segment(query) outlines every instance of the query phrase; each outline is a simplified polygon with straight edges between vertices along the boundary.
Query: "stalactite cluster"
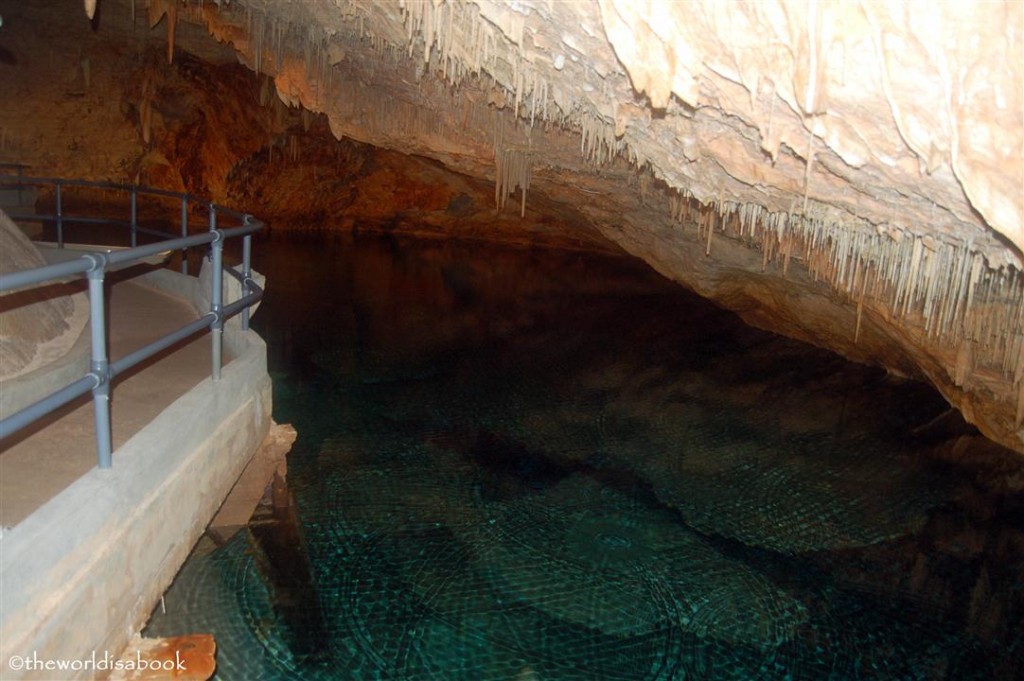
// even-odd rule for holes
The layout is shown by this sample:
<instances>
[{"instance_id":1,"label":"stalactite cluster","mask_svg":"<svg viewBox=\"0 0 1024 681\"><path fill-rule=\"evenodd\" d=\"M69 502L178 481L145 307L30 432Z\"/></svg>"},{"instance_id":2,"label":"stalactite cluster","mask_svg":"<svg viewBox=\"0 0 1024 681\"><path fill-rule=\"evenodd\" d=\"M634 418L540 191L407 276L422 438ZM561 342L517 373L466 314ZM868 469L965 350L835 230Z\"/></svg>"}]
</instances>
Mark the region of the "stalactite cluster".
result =
<instances>
[{"instance_id":1,"label":"stalactite cluster","mask_svg":"<svg viewBox=\"0 0 1024 681\"><path fill-rule=\"evenodd\" d=\"M508 196L514 192L517 188L521 190L520 209L520 216L525 216L526 193L529 188L531 176L531 159L529 150L509 147L500 150L496 149L495 162L496 167L495 196L496 205L500 209L504 207Z\"/></svg>"},{"instance_id":2,"label":"stalactite cluster","mask_svg":"<svg viewBox=\"0 0 1024 681\"><path fill-rule=\"evenodd\" d=\"M919 329L925 341L960 351L954 382L966 388L989 377L1013 383L1024 405L1024 278L1016 269L990 267L984 255L969 244L903 230L873 230L827 220L825 208L811 204L808 216L792 212L770 212L755 204L724 201L703 204L684 192L671 191L668 198L669 211L676 222L696 225L698 239L706 245L706 254L711 255L712 235L717 232L743 241L762 251L762 270L771 262L779 263L785 276L793 259L801 262L812 279L825 282L857 306L857 326L851 330L855 338L859 335L865 300L870 300L888 312L891 322Z\"/></svg>"},{"instance_id":3,"label":"stalactite cluster","mask_svg":"<svg viewBox=\"0 0 1024 681\"><path fill-rule=\"evenodd\" d=\"M534 144L533 130L578 133L581 158L597 167L623 160L637 170L635 186L644 206L657 208L661 194L669 217L687 226L695 224L701 249L712 257L717 235L734 238L760 251L763 271L776 262L786 277L795 261L813 280L824 282L857 308L851 338L861 339L865 309L911 331L922 343L950 351L957 358L952 381L966 390L988 383L1013 385L1020 397L1018 423L1024 412L1024 276L1005 260L992 259L992 243L957 239L955 229L942 231L862 221L816 200L811 184L831 170L820 139L808 128L805 150L780 152L772 116L778 96L772 91L764 139L776 157L804 158L803 186L787 208L776 193L762 205L733 199L729 187L687 182L701 171L697 164L668 173L651 158L630 126L632 121L651 117L645 102L627 103L612 111L606 108L617 97L609 79L623 75L596 71L567 40L555 49L531 28L529 13L546 11L537 7L489 9L460 0L403 0L393 22L373 21L378 9L363 0L334 0L332 10L342 17L327 30L323 25L282 14L270 15L272 5L243 1L217 9L243 29L236 45L257 70L278 77L287 57L302 59L313 94L302 94L301 104L374 137L410 144L409 151L431 148L426 138L466 140L476 150L493 146L496 206L503 207L509 195L520 189L520 214L539 161L552 168L543 143ZM801 106L815 109L819 95L815 79L803 84ZM682 128L695 113L670 103L667 119ZM276 98L270 78L260 87L260 103ZM293 105L301 103L286 92L279 95ZM707 152L690 153L683 148L688 162ZM167 0L151 0L151 5L167 7Z\"/></svg>"},{"instance_id":4,"label":"stalactite cluster","mask_svg":"<svg viewBox=\"0 0 1024 681\"><path fill-rule=\"evenodd\" d=\"M581 154L589 161L600 164L608 162L624 150L625 142L615 132L614 122L592 110L587 100L570 85L550 79L548 73L558 67L525 45L523 16L512 12L504 32L483 17L476 6L459 3L435 3L428 0L409 0L404 3L408 53L421 52L424 62L429 63L436 58L441 76L457 85L469 75L489 75L494 83L507 89L513 117L525 119L531 127L539 122L551 122L564 128L578 130L581 136Z\"/></svg>"}]
</instances>

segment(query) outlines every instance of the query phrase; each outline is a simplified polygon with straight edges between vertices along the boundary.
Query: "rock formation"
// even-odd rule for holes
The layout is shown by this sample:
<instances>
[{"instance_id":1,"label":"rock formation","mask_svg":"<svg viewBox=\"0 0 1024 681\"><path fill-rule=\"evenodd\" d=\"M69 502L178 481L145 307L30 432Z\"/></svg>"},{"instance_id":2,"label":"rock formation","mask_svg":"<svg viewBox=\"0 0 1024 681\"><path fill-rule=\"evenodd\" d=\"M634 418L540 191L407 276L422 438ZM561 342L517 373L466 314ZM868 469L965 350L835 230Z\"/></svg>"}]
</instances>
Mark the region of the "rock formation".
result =
<instances>
[{"instance_id":1,"label":"rock formation","mask_svg":"<svg viewBox=\"0 0 1024 681\"><path fill-rule=\"evenodd\" d=\"M1024 452L1024 282L1021 278L1024 200L1024 9L1020 3L905 3L766 0L757 3L516 0L409 0L395 4L369 0L100 0L95 18L65 17L54 0L6 10L0 42L17 63L0 65L0 93L7 102L31 81L40 90L0 114L0 153L51 171L153 183L271 206L291 216L353 214L381 198L383 179L352 160L363 152L328 142L327 134L437 161L412 160L390 196L406 196L403 208L374 219L409 226L421 219L443 232L472 219L476 236L494 222L503 238L554 215L566 240L595 244L594 230L671 278L741 314L748 322L834 349L853 359L929 380L989 437ZM73 154L42 138L68 112L107 128L103 143L85 137ZM50 68L63 79L47 84L24 74L44 67L46 52L32 45L50 32L64 39L50 54ZM305 209L268 198L279 187L306 187ZM290 182L272 160L292 159ZM487 210L480 181L493 183ZM56 105L72 87L78 101Z\"/></svg>"},{"instance_id":2,"label":"rock formation","mask_svg":"<svg viewBox=\"0 0 1024 681\"><path fill-rule=\"evenodd\" d=\"M27 290L8 292L0 296L0 379L8 380L22 375L63 354L74 341L81 328L81 320L73 319L75 305L70 294L54 295L52 291ZM4 212L0 210L0 274L41 266L46 264L36 247L28 240Z\"/></svg>"}]
</instances>

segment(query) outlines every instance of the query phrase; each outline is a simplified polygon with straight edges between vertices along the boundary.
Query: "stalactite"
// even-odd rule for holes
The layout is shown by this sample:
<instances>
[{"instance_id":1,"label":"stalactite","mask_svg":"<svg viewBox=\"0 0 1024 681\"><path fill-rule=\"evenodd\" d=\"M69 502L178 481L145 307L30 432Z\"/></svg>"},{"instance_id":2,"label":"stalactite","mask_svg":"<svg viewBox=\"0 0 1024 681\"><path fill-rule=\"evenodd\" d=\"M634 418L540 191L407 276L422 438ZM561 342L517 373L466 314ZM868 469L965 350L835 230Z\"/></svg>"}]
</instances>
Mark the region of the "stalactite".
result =
<instances>
[{"instance_id":1,"label":"stalactite","mask_svg":"<svg viewBox=\"0 0 1024 681\"><path fill-rule=\"evenodd\" d=\"M172 64L174 51L178 14L178 5L172 1L167 10L167 52L168 64Z\"/></svg>"},{"instance_id":2,"label":"stalactite","mask_svg":"<svg viewBox=\"0 0 1024 681\"><path fill-rule=\"evenodd\" d=\"M517 188L521 190L521 217L525 217L525 201L531 178L531 166L530 151L510 147L506 147L497 152L495 157L496 169L496 202L499 210L504 207L507 197L514 192Z\"/></svg>"},{"instance_id":3,"label":"stalactite","mask_svg":"<svg viewBox=\"0 0 1024 681\"><path fill-rule=\"evenodd\" d=\"M869 225L838 218L809 195L817 158L812 121L808 120L807 152L802 197L797 193L788 208L727 201L720 194L715 201L697 200L684 188L658 189L654 181L670 179L653 172L640 152L615 135L615 126L572 79L548 81L547 62L524 52L525 18L512 10L501 27L483 18L476 4L436 0L406 0L402 4L405 41L395 45L364 22L362 5L345 5L351 28L377 57L366 67L382 78L408 78L398 65L411 56L418 74L440 73L447 84L457 84L470 77L477 78L482 91L497 91L493 108L463 99L430 78L416 78L423 98L415 103L388 96L338 76L326 57L325 38L308 32L302 35L309 77L319 102L329 83L340 113L377 135L406 139L445 133L444 120L422 102L448 97L463 132L494 127L495 203L501 209L510 195L520 188L520 211L523 215L532 171L532 148L522 131L550 124L580 134L580 152L585 161L599 166L620 158L632 164L642 203L660 205L691 240L690 223L696 227L698 242L709 256L715 230L762 250L762 271L776 266L785 278L796 265L856 305L855 341L860 340L865 314L889 315L893 323L921 328L929 342L954 346L961 342L973 343L973 364L1024 382L1021 348L1024 344L1024 281L1017 270L994 271L974 244L924 237L928 230L905 224ZM262 69L266 19L245 8L255 69ZM775 159L773 116L778 97L773 86L768 103L764 145ZM285 40L286 22L274 21L269 46L279 59L292 40ZM821 100L817 79L807 83L805 106L815 109ZM501 128L508 115L524 125ZM563 61L562 68L582 68ZM303 112L304 128L312 120Z\"/></svg>"},{"instance_id":4,"label":"stalactite","mask_svg":"<svg viewBox=\"0 0 1024 681\"><path fill-rule=\"evenodd\" d=\"M300 153L300 146L298 137L294 135L290 135L288 141L288 148L289 160L293 162L293 163L298 161Z\"/></svg>"},{"instance_id":5,"label":"stalactite","mask_svg":"<svg viewBox=\"0 0 1024 681\"><path fill-rule=\"evenodd\" d=\"M705 252L705 257L709 257L711 252L712 236L714 229L714 215L709 211L708 215L707 234L707 238Z\"/></svg>"},{"instance_id":6,"label":"stalactite","mask_svg":"<svg viewBox=\"0 0 1024 681\"><path fill-rule=\"evenodd\" d=\"M144 143L149 144L151 140L152 108L153 84L150 74L147 73L143 79L142 90L139 103L139 114L141 131Z\"/></svg>"},{"instance_id":7,"label":"stalactite","mask_svg":"<svg viewBox=\"0 0 1024 681\"><path fill-rule=\"evenodd\" d=\"M854 341L855 344L859 342L860 333L862 325L863 312L867 286L867 268L865 265L861 270L861 288L857 303L856 322Z\"/></svg>"},{"instance_id":8,"label":"stalactite","mask_svg":"<svg viewBox=\"0 0 1024 681\"><path fill-rule=\"evenodd\" d=\"M262 106L267 106L271 99L273 84L270 78L265 76L260 78L260 84L258 98L259 104Z\"/></svg>"},{"instance_id":9,"label":"stalactite","mask_svg":"<svg viewBox=\"0 0 1024 681\"><path fill-rule=\"evenodd\" d=\"M795 204L785 211L769 212L757 205L727 202L721 196L712 203L697 203L696 236L708 255L715 228L761 251L762 271L766 271L776 261L785 277L794 254L799 254L809 275L843 294L856 306L855 343L860 341L866 307L880 305L891 323L917 327L930 342L951 347L973 342L972 364L1000 374L1015 385L1024 385L1024 274L1012 268L992 269L972 243L944 240L931 234L920 235L892 225L877 230L825 219L826 212L809 198L803 215L794 214ZM683 191L669 189L667 205L671 220L689 224L689 202Z\"/></svg>"}]
</instances>

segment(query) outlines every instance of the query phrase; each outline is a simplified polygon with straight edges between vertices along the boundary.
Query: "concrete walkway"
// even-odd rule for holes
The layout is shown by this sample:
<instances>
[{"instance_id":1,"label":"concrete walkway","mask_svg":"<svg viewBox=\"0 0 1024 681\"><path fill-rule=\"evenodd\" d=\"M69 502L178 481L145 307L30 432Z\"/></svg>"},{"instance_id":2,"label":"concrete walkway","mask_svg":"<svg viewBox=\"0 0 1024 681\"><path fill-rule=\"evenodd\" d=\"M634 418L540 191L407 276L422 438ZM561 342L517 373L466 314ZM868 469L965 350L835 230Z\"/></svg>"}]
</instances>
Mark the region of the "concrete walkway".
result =
<instances>
[{"instance_id":1,"label":"concrete walkway","mask_svg":"<svg viewBox=\"0 0 1024 681\"><path fill-rule=\"evenodd\" d=\"M97 465L92 397L88 395L0 444L0 526L13 527L75 480ZM172 348L115 379L111 400L113 445L116 450L175 400L210 375L211 357L209 333ZM189 303L119 275L108 287L110 358L116 359L197 318L198 314Z\"/></svg>"}]
</instances>

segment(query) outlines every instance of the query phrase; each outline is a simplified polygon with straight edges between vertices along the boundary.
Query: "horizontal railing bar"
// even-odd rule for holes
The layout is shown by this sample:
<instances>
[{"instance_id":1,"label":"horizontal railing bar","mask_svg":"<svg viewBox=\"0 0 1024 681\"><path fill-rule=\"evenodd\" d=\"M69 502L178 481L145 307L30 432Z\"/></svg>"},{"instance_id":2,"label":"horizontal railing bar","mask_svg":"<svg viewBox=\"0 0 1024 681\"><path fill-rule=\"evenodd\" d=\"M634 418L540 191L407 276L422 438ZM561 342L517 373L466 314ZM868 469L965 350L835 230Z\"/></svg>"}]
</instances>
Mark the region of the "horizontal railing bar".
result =
<instances>
[{"instance_id":1,"label":"horizontal railing bar","mask_svg":"<svg viewBox=\"0 0 1024 681\"><path fill-rule=\"evenodd\" d=\"M0 275L0 291L4 292L28 286L85 272L95 267L95 261L83 255L84 256L71 260L31 269Z\"/></svg>"},{"instance_id":2,"label":"horizontal railing bar","mask_svg":"<svg viewBox=\"0 0 1024 681\"><path fill-rule=\"evenodd\" d=\"M135 191L140 194L166 197L179 199L183 197L187 197L191 200L195 200L199 197L193 197L192 195L154 188L146 188L138 186L128 185L128 189L130 190L134 187ZM196 205L201 205L206 202L198 201Z\"/></svg>"},{"instance_id":3,"label":"horizontal railing bar","mask_svg":"<svg viewBox=\"0 0 1024 681\"><path fill-rule=\"evenodd\" d=\"M227 208L219 204L210 204L216 209L219 218L226 215L241 220L245 220L248 214L242 212Z\"/></svg>"},{"instance_id":4,"label":"horizontal railing bar","mask_svg":"<svg viewBox=\"0 0 1024 681\"><path fill-rule=\"evenodd\" d=\"M26 214L20 213L8 213L8 217L15 221L20 220L42 222L57 222L57 216L53 215ZM60 217L63 221L63 216Z\"/></svg>"},{"instance_id":5,"label":"horizontal railing bar","mask_svg":"<svg viewBox=\"0 0 1024 681\"><path fill-rule=\"evenodd\" d=\"M187 237L138 246L132 249L118 250L104 254L111 265L131 262L167 251L209 243L214 240L215 235L208 233L202 233Z\"/></svg>"},{"instance_id":6,"label":"horizontal railing bar","mask_svg":"<svg viewBox=\"0 0 1024 681\"><path fill-rule=\"evenodd\" d=\"M99 383L98 377L91 373L77 381L7 418L0 421L0 437L6 437L91 390ZM200 331L209 328L216 318L212 312L115 361L110 364L110 375L111 379L180 341ZM230 318L237 314L244 308L261 300L265 292L252 279L248 279L248 286L253 289L251 293L224 307L222 313L224 319ZM233 275L239 274L230 268L224 270Z\"/></svg>"},{"instance_id":7,"label":"horizontal railing bar","mask_svg":"<svg viewBox=\"0 0 1024 681\"><path fill-rule=\"evenodd\" d=\"M73 260L7 274L0 275L0 291L7 291L88 271L97 264L84 253L83 256ZM216 237L216 233L205 232L200 234L139 246L134 248L109 252L99 252L109 264L120 264L142 259L169 250L176 250L212 242ZM256 232L263 228L262 222L257 221L244 226L220 231L224 238L231 238Z\"/></svg>"},{"instance_id":8,"label":"horizontal railing bar","mask_svg":"<svg viewBox=\"0 0 1024 681\"><path fill-rule=\"evenodd\" d=\"M262 299L264 293L262 289L249 279L250 286L256 290L240 299L228 305L223 308L223 315L225 319L229 318L240 312L244 308Z\"/></svg>"},{"instance_id":9,"label":"horizontal railing bar","mask_svg":"<svg viewBox=\"0 0 1024 681\"><path fill-rule=\"evenodd\" d=\"M130 223L122 220L82 215L80 216L65 213L60 216L62 221L66 225L70 223L85 224L101 224L124 227L130 227ZM42 220L55 220L56 216L39 216L35 219Z\"/></svg>"},{"instance_id":10,"label":"horizontal railing bar","mask_svg":"<svg viewBox=\"0 0 1024 681\"><path fill-rule=\"evenodd\" d=\"M131 223L127 221L89 216L78 216L70 214L62 214L59 219L65 224L105 224L127 228L131 228ZM8 213L8 217L15 221L57 222L59 216L48 214L38 214ZM255 231L259 231L265 224L261 221L251 219L241 226L223 230L226 238L232 238L239 235L243 235L248 232L239 232L236 230L248 229L255 226ZM177 237L173 233L137 226L137 231L155 236L170 238ZM245 221L247 214L237 212L238 219Z\"/></svg>"},{"instance_id":11,"label":"horizontal railing bar","mask_svg":"<svg viewBox=\"0 0 1024 681\"><path fill-rule=\"evenodd\" d=\"M57 178L26 176L15 178L0 176L0 184L8 184L10 179L16 179L21 182L28 184L42 185L55 184L59 184L65 187L78 187L104 189L108 189L122 191L131 191L131 185L126 185L118 183L105 182L85 180L73 180Z\"/></svg>"},{"instance_id":12,"label":"horizontal railing bar","mask_svg":"<svg viewBox=\"0 0 1024 681\"><path fill-rule=\"evenodd\" d=\"M244 274L238 271L233 267L225 265L224 268L224 272L230 275L242 284L245 285L245 278Z\"/></svg>"},{"instance_id":13,"label":"horizontal railing bar","mask_svg":"<svg viewBox=\"0 0 1024 681\"><path fill-rule=\"evenodd\" d=\"M258 220L255 220L247 224L239 227L223 229L218 230L223 234L225 239L234 238L238 236L243 236L255 233L263 229L264 223Z\"/></svg>"},{"instance_id":14,"label":"horizontal railing bar","mask_svg":"<svg viewBox=\"0 0 1024 681\"><path fill-rule=\"evenodd\" d=\"M197 320L186 325L115 361L110 364L111 379L112 378L180 341L210 326L216 318L212 313L208 313Z\"/></svg>"},{"instance_id":15,"label":"horizontal railing bar","mask_svg":"<svg viewBox=\"0 0 1024 681\"><path fill-rule=\"evenodd\" d=\"M93 256L98 255L109 265L133 262L162 252L209 243L216 238L216 234L208 232L187 237L175 239L118 251L87 253L76 259L54 264L8 274L0 275L0 291L6 291L88 271L98 265Z\"/></svg>"},{"instance_id":16,"label":"horizontal railing bar","mask_svg":"<svg viewBox=\"0 0 1024 681\"><path fill-rule=\"evenodd\" d=\"M11 184L12 180L20 183L36 185L60 184L64 187L76 187L129 192L134 191L138 194L176 198L186 196L194 201L198 197L173 191L128 184L86 180L72 180L59 178L26 176L19 177L15 176L0 176L0 184ZM209 204L204 201L198 201L198 205Z\"/></svg>"},{"instance_id":17,"label":"horizontal railing bar","mask_svg":"<svg viewBox=\"0 0 1024 681\"><path fill-rule=\"evenodd\" d=\"M68 214L62 214L59 219L65 224L103 224L127 228L131 229L131 223L127 221L89 216L79 216ZM36 214L8 213L8 217L15 221L56 222L58 218L56 215ZM137 224L136 231L150 235L169 239L178 237L177 234L160 230L147 228ZM224 230L226 238L231 238L244 233L231 231L247 228L252 225L256 225L256 232L263 227L263 222L257 221L235 228ZM246 214L239 214L244 218Z\"/></svg>"},{"instance_id":18,"label":"horizontal railing bar","mask_svg":"<svg viewBox=\"0 0 1024 681\"><path fill-rule=\"evenodd\" d=\"M79 216L68 214L62 214L59 219L65 224L79 224L110 225L130 229L132 224L128 221L89 216ZM8 213L8 217L15 221L56 222L59 217L55 215ZM177 238L176 234L159 230L137 226L136 231L164 238Z\"/></svg>"},{"instance_id":19,"label":"horizontal railing bar","mask_svg":"<svg viewBox=\"0 0 1024 681\"><path fill-rule=\"evenodd\" d=\"M177 234L154 229L146 228L137 225L136 231L143 234L170 239L179 238ZM130 227L130 223L126 225Z\"/></svg>"},{"instance_id":20,"label":"horizontal railing bar","mask_svg":"<svg viewBox=\"0 0 1024 681\"><path fill-rule=\"evenodd\" d=\"M225 239L248 236L262 230L266 224L251 215L227 208L191 195L165 190L108 182L24 176L22 164L0 164L0 187L28 188L41 185L54 187L56 207L54 215L11 215L12 219L56 224L59 245L63 246L62 226L73 224L108 225L130 229L133 245L139 232L163 239L156 243L109 251L101 247L71 260L0 276L0 292L34 286L88 272L93 338L91 371L76 381L0 421L0 438L4 438L92 390L96 406L96 434L100 468L110 468L110 415L101 410L109 396L109 381L118 375L207 328L219 342L222 323L262 299L264 292L251 278L249 268L249 238L245 239L244 273L220 266L219 254ZM223 271L213 278L213 306L209 313L109 364L104 337L104 273L109 267L137 262L151 256L176 250L186 253L188 248L213 243L215 268L224 270L241 283L245 295L235 302L221 307L219 289ZM74 216L63 212L62 192L70 188L95 189L130 194L132 211L130 222L89 215ZM137 199L139 195L171 198L181 203L182 236L137 224ZM189 204L210 214L209 231L188 236L186 210ZM213 379L219 379L219 344L215 342ZM225 218L239 226L220 228ZM247 317L243 317L242 329L248 330Z\"/></svg>"},{"instance_id":21,"label":"horizontal railing bar","mask_svg":"<svg viewBox=\"0 0 1024 681\"><path fill-rule=\"evenodd\" d=\"M52 412L79 397L86 394L100 383L99 377L94 374L89 373L76 381L19 411L11 416L0 421L0 438L4 438L25 427L47 414Z\"/></svg>"}]
</instances>

